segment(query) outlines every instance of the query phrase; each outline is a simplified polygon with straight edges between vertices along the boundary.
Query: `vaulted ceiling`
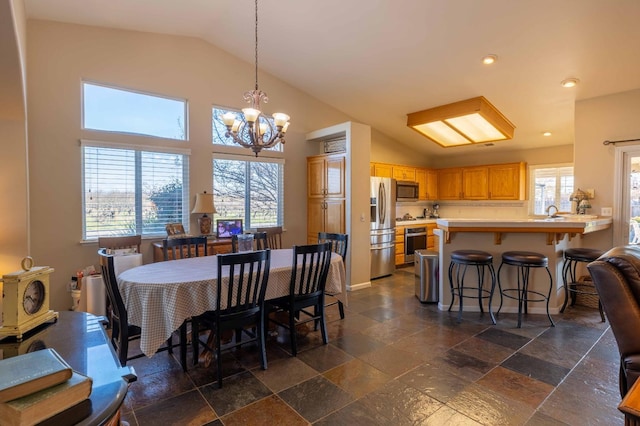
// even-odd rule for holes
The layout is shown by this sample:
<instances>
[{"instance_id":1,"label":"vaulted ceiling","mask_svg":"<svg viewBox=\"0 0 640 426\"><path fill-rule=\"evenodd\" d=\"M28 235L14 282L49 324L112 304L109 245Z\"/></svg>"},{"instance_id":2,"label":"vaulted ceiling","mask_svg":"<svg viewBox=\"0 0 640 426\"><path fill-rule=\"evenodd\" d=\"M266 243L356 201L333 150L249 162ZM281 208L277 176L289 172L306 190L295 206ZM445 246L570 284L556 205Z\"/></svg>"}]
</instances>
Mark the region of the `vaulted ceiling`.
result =
<instances>
[{"instance_id":1,"label":"vaulted ceiling","mask_svg":"<svg viewBox=\"0 0 640 426\"><path fill-rule=\"evenodd\" d=\"M419 152L432 155L461 155L486 150L510 150L573 144L574 101L640 88L640 0L327 0L317 1L284 0L259 0L259 67L269 73ZM252 64L254 59L254 2L250 0L55 0L25 0L27 17L98 26L199 37ZM497 142L492 146L442 148L405 126L407 113L483 95L516 125L514 140ZM560 82L569 77L579 78L579 84L572 89L562 88ZM483 66L482 58L488 54L498 55L497 63Z\"/></svg>"}]
</instances>

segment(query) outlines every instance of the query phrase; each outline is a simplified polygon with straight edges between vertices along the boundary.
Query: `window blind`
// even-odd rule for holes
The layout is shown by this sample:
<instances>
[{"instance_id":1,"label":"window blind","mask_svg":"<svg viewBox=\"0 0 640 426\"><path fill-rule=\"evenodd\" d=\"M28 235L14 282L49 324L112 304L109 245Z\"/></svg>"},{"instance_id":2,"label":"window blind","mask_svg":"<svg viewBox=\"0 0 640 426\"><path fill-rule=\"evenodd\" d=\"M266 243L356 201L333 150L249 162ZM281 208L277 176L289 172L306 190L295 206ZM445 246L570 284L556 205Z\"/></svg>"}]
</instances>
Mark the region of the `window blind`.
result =
<instances>
[{"instance_id":1,"label":"window blind","mask_svg":"<svg viewBox=\"0 0 640 426\"><path fill-rule=\"evenodd\" d=\"M100 236L127 235L139 234L144 235L161 235L165 233L165 225L170 222L180 222L188 229L189 220L188 191L189 185L188 174L188 150L168 149L166 153L158 149L148 150L133 146L82 141L83 169L83 239L94 239Z\"/></svg>"}]
</instances>

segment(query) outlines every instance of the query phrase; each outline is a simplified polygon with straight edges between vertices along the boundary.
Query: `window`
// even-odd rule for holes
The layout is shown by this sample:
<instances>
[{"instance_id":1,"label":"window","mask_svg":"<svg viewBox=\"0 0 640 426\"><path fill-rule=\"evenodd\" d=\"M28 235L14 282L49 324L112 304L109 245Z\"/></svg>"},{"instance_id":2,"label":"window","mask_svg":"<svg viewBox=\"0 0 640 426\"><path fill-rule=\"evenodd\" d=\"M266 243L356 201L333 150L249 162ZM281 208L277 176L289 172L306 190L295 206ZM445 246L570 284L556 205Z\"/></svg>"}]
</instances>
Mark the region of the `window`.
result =
<instances>
[{"instance_id":1,"label":"window","mask_svg":"<svg viewBox=\"0 0 640 426\"><path fill-rule=\"evenodd\" d=\"M238 113L238 117L240 115L237 110L229 109L225 109L217 107L213 107L212 112L212 143L215 145L220 145L240 147L230 139L225 136L227 129L223 122L222 117L225 113L230 112ZM283 152L283 145L280 143L275 146L264 151ZM269 120L274 128L276 128L272 117L267 117L263 115L263 118ZM249 142L249 140L245 138L246 141Z\"/></svg>"},{"instance_id":2,"label":"window","mask_svg":"<svg viewBox=\"0 0 640 426\"><path fill-rule=\"evenodd\" d=\"M532 214L547 214L547 208L551 205L555 205L559 211L571 212L571 202L569 199L574 187L573 166L569 165L539 165L530 167L530 210Z\"/></svg>"},{"instance_id":3,"label":"window","mask_svg":"<svg viewBox=\"0 0 640 426\"><path fill-rule=\"evenodd\" d=\"M187 106L186 100L176 99L105 86L93 83L83 82L83 128L86 129L144 135L181 140L187 140L186 126Z\"/></svg>"},{"instance_id":4,"label":"window","mask_svg":"<svg viewBox=\"0 0 640 426\"><path fill-rule=\"evenodd\" d=\"M156 151L146 148L88 141L82 141L83 171L83 239L87 240L96 239L101 236L130 235L136 234L157 236L165 234L165 224L171 222L180 222L187 228L189 223L188 192L189 185L188 176L188 150L164 149Z\"/></svg>"},{"instance_id":5,"label":"window","mask_svg":"<svg viewBox=\"0 0 640 426\"><path fill-rule=\"evenodd\" d=\"M260 158L246 156L219 154L214 154L213 165L213 182L214 202L217 212L217 218L224 219L244 219L245 228L283 226L283 187L284 159Z\"/></svg>"}]
</instances>

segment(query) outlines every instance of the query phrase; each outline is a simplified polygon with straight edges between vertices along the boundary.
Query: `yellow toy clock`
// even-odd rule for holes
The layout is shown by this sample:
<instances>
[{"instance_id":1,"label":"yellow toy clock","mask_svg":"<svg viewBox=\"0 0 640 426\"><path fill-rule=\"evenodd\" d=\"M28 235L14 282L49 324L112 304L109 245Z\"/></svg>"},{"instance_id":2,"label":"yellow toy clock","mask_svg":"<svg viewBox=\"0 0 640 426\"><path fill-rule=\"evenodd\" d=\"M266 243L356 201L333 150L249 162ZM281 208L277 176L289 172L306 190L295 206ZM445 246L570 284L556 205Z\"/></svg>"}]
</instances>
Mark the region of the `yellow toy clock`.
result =
<instances>
[{"instance_id":1,"label":"yellow toy clock","mask_svg":"<svg viewBox=\"0 0 640 426\"><path fill-rule=\"evenodd\" d=\"M15 336L17 341L21 341L25 333L44 323L58 318L58 312L49 309L49 275L55 270L47 266L33 267L33 258L27 257L22 260L22 270L3 276L2 325L0 329L0 337Z\"/></svg>"}]
</instances>

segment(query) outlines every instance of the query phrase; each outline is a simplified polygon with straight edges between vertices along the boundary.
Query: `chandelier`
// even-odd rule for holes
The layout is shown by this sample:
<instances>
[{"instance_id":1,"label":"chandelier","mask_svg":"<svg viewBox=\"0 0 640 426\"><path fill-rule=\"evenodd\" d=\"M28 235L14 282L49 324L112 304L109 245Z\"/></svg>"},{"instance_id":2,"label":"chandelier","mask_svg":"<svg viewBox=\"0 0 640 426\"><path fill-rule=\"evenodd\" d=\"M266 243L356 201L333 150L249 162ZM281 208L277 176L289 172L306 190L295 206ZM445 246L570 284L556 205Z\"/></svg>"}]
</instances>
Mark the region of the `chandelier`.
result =
<instances>
[{"instance_id":1,"label":"chandelier","mask_svg":"<svg viewBox=\"0 0 640 426\"><path fill-rule=\"evenodd\" d=\"M242 109L243 116L239 120L234 112L227 112L222 116L223 122L227 129L225 136L243 147L252 149L256 156L263 149L271 148L280 143L285 144L284 136L289 125L289 115L282 113L273 113L273 119L264 116L260 110L260 102L268 103L267 94L259 89L258 84L258 0L255 0L255 89L244 93L244 100L252 106Z\"/></svg>"}]
</instances>

